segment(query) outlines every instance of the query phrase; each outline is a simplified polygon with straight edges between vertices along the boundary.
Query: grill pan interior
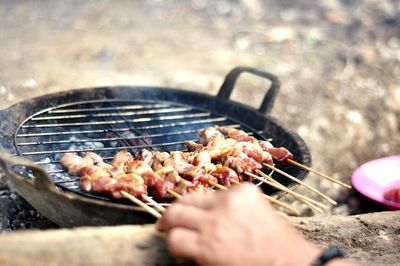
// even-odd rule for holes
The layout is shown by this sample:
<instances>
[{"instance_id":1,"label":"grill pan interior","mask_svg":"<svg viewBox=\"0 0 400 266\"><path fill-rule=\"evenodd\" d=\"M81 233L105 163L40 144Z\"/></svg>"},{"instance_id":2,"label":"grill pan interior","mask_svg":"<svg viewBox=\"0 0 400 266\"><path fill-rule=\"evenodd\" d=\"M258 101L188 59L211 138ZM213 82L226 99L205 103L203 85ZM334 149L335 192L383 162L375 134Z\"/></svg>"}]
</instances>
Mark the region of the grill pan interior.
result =
<instances>
[{"instance_id":1,"label":"grill pan interior","mask_svg":"<svg viewBox=\"0 0 400 266\"><path fill-rule=\"evenodd\" d=\"M62 156L67 152L75 152L81 155L85 152L92 151L102 156L106 162L110 162L115 154L120 150L125 149L134 154L144 148L151 150L160 150L164 151L185 150L184 142L189 140L198 141L197 131L205 127L218 125L239 128L260 139L267 139L248 126L232 118L200 108L168 101L112 99L106 99L102 100L87 100L58 105L38 112L29 117L17 128L14 138L15 147L18 155L28 158L45 168L53 182L61 189L101 200L110 201L110 198L94 193L88 193L81 190L78 176L70 176L59 162ZM121 203L131 204L126 200ZM271 171L266 170L266 173L271 174Z\"/></svg>"}]
</instances>

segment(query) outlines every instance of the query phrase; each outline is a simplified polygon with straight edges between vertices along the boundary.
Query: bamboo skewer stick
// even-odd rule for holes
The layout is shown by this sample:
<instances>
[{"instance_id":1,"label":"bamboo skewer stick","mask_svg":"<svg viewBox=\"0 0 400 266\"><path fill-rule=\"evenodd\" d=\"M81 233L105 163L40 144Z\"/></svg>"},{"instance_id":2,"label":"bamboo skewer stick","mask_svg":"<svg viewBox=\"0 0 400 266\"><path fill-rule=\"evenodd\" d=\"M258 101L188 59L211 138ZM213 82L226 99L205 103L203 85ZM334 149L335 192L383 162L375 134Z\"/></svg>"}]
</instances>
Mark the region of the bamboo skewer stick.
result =
<instances>
[{"instance_id":1,"label":"bamboo skewer stick","mask_svg":"<svg viewBox=\"0 0 400 266\"><path fill-rule=\"evenodd\" d=\"M228 190L225 186L221 185L218 183L211 180L207 181L209 182L209 184L221 190Z\"/></svg>"},{"instance_id":2,"label":"bamboo skewer stick","mask_svg":"<svg viewBox=\"0 0 400 266\"><path fill-rule=\"evenodd\" d=\"M327 208L327 205L326 205L308 197L291 190L275 180L274 181L274 182L269 181L269 179L270 179L274 180L271 177L267 176L267 179L261 177L248 172L244 172L248 175L252 176L252 177L277 189L281 190L298 198L298 199L302 199L319 207L325 209ZM264 173L261 174L265 175Z\"/></svg>"},{"instance_id":3,"label":"bamboo skewer stick","mask_svg":"<svg viewBox=\"0 0 400 266\"><path fill-rule=\"evenodd\" d=\"M340 185L349 189L351 189L351 186L347 184L342 182L339 180L322 173L316 170L299 163L293 160L289 159L287 161L292 164L297 166L305 170L307 170L326 179L330 180L330 181Z\"/></svg>"},{"instance_id":4,"label":"bamboo skewer stick","mask_svg":"<svg viewBox=\"0 0 400 266\"><path fill-rule=\"evenodd\" d=\"M271 186L275 188L283 191L291 195L295 196L304 203L306 204L317 211L322 213L324 211L320 208L326 208L326 206L312 199L293 191L287 188L282 185L278 185L258 176L248 172L245 172L245 174L249 175L258 180Z\"/></svg>"},{"instance_id":5,"label":"bamboo skewer stick","mask_svg":"<svg viewBox=\"0 0 400 266\"><path fill-rule=\"evenodd\" d=\"M167 189L167 192L171 194L173 196L178 199L182 198L182 195L179 194L173 190L169 189Z\"/></svg>"},{"instance_id":6,"label":"bamboo skewer stick","mask_svg":"<svg viewBox=\"0 0 400 266\"><path fill-rule=\"evenodd\" d=\"M263 197L269 201L273 203L290 211L296 216L298 216L300 215L299 211L284 203L268 195L264 194L262 194Z\"/></svg>"},{"instance_id":7,"label":"bamboo skewer stick","mask_svg":"<svg viewBox=\"0 0 400 266\"><path fill-rule=\"evenodd\" d=\"M268 195L264 194L262 194L262 196L273 203L274 203L292 212L294 215L298 216L301 214L296 209L274 198ZM235 184L237 185L241 185L241 183L235 180L231 179L230 181Z\"/></svg>"},{"instance_id":8,"label":"bamboo skewer stick","mask_svg":"<svg viewBox=\"0 0 400 266\"><path fill-rule=\"evenodd\" d=\"M312 199L293 191L281 185L281 186L275 184L267 180L257 176L252 176L256 179L275 188L283 191L293 196L316 211L322 213L324 212L323 209L326 209L326 206Z\"/></svg>"},{"instance_id":9,"label":"bamboo skewer stick","mask_svg":"<svg viewBox=\"0 0 400 266\"><path fill-rule=\"evenodd\" d=\"M277 168L268 164L264 163L263 164L263 165L270 169L271 169L284 176L294 181L295 182L304 186L315 193L329 201L331 204L336 205L337 205L337 202L333 200L333 199L326 195L314 188L300 180L296 178Z\"/></svg>"},{"instance_id":10,"label":"bamboo skewer stick","mask_svg":"<svg viewBox=\"0 0 400 266\"><path fill-rule=\"evenodd\" d=\"M266 179L263 180L266 180L278 186L279 188L272 186L275 188L286 192L287 189L293 192L294 193L287 193L309 206L320 212L324 211L320 208L327 209L327 206L312 199L293 191L283 185L268 175L259 170L255 171L260 175Z\"/></svg>"},{"instance_id":11,"label":"bamboo skewer stick","mask_svg":"<svg viewBox=\"0 0 400 266\"><path fill-rule=\"evenodd\" d=\"M265 178L269 181L276 184L276 185L284 187L283 185L274 179L269 175L266 174L260 170L256 169L255 172Z\"/></svg>"},{"instance_id":12,"label":"bamboo skewer stick","mask_svg":"<svg viewBox=\"0 0 400 266\"><path fill-rule=\"evenodd\" d=\"M166 209L157 202L150 197L146 195L144 195L143 193L142 198L153 205L158 211L162 213L165 212Z\"/></svg>"},{"instance_id":13,"label":"bamboo skewer stick","mask_svg":"<svg viewBox=\"0 0 400 266\"><path fill-rule=\"evenodd\" d=\"M287 209L294 213L294 214L299 215L298 211L287 205L267 195L263 194L262 196L267 199L277 204L278 205ZM228 188L213 181L209 180L209 184L222 190L228 190ZM235 180L231 180L231 182L235 184L240 185L240 183L239 182Z\"/></svg>"},{"instance_id":14,"label":"bamboo skewer stick","mask_svg":"<svg viewBox=\"0 0 400 266\"><path fill-rule=\"evenodd\" d=\"M161 214L152 208L150 207L140 200L132 195L127 193L128 192L122 191L121 192L121 193L124 197L128 199L134 203L138 205L144 209L150 214L154 216L154 217L158 219L161 218Z\"/></svg>"}]
</instances>

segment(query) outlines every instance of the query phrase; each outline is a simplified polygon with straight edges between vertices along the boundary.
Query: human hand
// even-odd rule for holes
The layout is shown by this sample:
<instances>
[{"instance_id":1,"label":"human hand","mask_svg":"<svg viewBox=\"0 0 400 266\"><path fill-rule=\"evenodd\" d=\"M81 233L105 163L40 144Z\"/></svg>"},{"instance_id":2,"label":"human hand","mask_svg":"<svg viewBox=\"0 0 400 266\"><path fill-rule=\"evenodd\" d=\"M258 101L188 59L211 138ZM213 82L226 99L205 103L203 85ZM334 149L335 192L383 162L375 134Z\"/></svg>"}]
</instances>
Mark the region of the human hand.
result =
<instances>
[{"instance_id":1,"label":"human hand","mask_svg":"<svg viewBox=\"0 0 400 266\"><path fill-rule=\"evenodd\" d=\"M214 193L199 194L193 193L189 194L169 207L157 224L158 230L165 232L167 247L173 255L192 259L201 265L300 265L311 265L320 252L317 248L300 236L272 207L261 195L260 191L252 185L245 184L240 186L233 187L228 191L222 191Z\"/></svg>"}]
</instances>

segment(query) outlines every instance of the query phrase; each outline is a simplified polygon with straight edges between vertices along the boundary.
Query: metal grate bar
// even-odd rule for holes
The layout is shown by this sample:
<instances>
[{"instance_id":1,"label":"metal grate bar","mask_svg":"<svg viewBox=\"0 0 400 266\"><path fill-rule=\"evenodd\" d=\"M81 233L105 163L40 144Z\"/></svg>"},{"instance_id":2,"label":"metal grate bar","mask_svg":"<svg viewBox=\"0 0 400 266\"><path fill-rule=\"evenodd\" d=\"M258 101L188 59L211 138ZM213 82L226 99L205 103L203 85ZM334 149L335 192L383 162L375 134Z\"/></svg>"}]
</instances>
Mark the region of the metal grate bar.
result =
<instances>
[{"instance_id":1,"label":"metal grate bar","mask_svg":"<svg viewBox=\"0 0 400 266\"><path fill-rule=\"evenodd\" d=\"M102 117L124 116L132 116L150 114L159 114L163 113L180 112L190 111L194 109L193 108L187 107L182 107L180 108L171 108L163 109L151 110L132 112L123 112L107 113L89 114L67 115L51 116L39 117L35 117L31 119L32 121L51 120L55 120L74 119L81 118Z\"/></svg>"},{"instance_id":2,"label":"metal grate bar","mask_svg":"<svg viewBox=\"0 0 400 266\"><path fill-rule=\"evenodd\" d=\"M34 155L55 154L60 153L77 152L98 151L113 151L127 149L137 149L146 148L157 147L170 146L182 144L186 142L187 141L195 141L198 139L190 139L183 141L169 142L157 144L140 145L132 146L132 145L120 147L114 147L94 148L96 149L91 148L85 149L86 148L79 149L63 150L65 149L59 150L44 151L30 152L23 152L22 155L26 156L30 155Z\"/></svg>"},{"instance_id":3,"label":"metal grate bar","mask_svg":"<svg viewBox=\"0 0 400 266\"><path fill-rule=\"evenodd\" d=\"M29 137L53 136L60 135L68 135L83 134L100 133L119 132L130 131L132 128L120 128L118 129L106 129L90 130L72 131L68 131L50 132L36 133L18 134L17 136L18 138ZM136 130L141 130L158 129L172 127L184 126L201 124L210 123L223 122L228 119L224 117L218 118L212 118L186 122L180 122L168 124L152 125L149 126L135 127Z\"/></svg>"},{"instance_id":4,"label":"metal grate bar","mask_svg":"<svg viewBox=\"0 0 400 266\"><path fill-rule=\"evenodd\" d=\"M61 169L59 170L46 170L47 173L52 174L59 173L63 173L66 171Z\"/></svg>"},{"instance_id":5,"label":"metal grate bar","mask_svg":"<svg viewBox=\"0 0 400 266\"><path fill-rule=\"evenodd\" d=\"M80 178L78 177L73 179L68 176L70 179L68 180L54 180L53 182L58 184L61 183L68 183L79 182L80 180ZM47 172L49 172L48 170Z\"/></svg>"},{"instance_id":6,"label":"metal grate bar","mask_svg":"<svg viewBox=\"0 0 400 266\"><path fill-rule=\"evenodd\" d=\"M129 127L131 127L132 131L133 134L141 136L144 132L136 130L134 126L128 120L126 116L121 113L121 111L118 111L120 117L126 122ZM146 138L141 138L141 139L144 143L148 145L152 143ZM117 133L113 133L113 137L124 137L123 134ZM128 139L123 139L122 141L125 145L123 146L127 146L132 145L126 140ZM111 129L116 128L112 126L114 125L109 125L107 126ZM116 106L110 103L108 103L112 106Z\"/></svg>"},{"instance_id":7,"label":"metal grate bar","mask_svg":"<svg viewBox=\"0 0 400 266\"><path fill-rule=\"evenodd\" d=\"M60 164L60 161L58 160L51 160L47 162L40 162L42 161L36 162L34 162L35 164L40 165L45 165L49 164L47 165L56 164ZM102 157L103 159L103 161L110 161L115 157L111 156L107 156L109 157Z\"/></svg>"},{"instance_id":8,"label":"metal grate bar","mask_svg":"<svg viewBox=\"0 0 400 266\"><path fill-rule=\"evenodd\" d=\"M54 164L58 164L60 163L59 160L51 160L47 162L34 162L39 165ZM196 130L188 130L190 131L178 132L173 132L176 134L183 134L187 133L187 134L196 132ZM112 156L108 157L102 157L104 161L110 161L115 158ZM238 128L241 126L237 124L233 124L231 125L226 125L226 127L237 128ZM165 133L163 134L159 134L161 138L161 136L172 135L171 133ZM148 135L145 137L154 137L156 134L152 135ZM248 135L252 135L254 133L250 132L247 132ZM91 141L92 140L88 140L87 142ZM22 142L21 144L18 145L22 145ZM129 139L131 138L126 138ZM111 138L110 140L112 140Z\"/></svg>"},{"instance_id":9,"label":"metal grate bar","mask_svg":"<svg viewBox=\"0 0 400 266\"><path fill-rule=\"evenodd\" d=\"M126 137L117 137L95 138L87 139L69 140L47 141L28 142L16 143L20 146L39 145L57 144L74 143L95 142L106 142L118 140L131 140L135 139L152 138L158 138L168 136L180 135L196 133L196 130L185 130L187 131L167 132L168 133L151 134L138 136ZM237 124L233 124L235 125L229 125L226 127L232 127L236 128L241 126Z\"/></svg>"},{"instance_id":10,"label":"metal grate bar","mask_svg":"<svg viewBox=\"0 0 400 266\"><path fill-rule=\"evenodd\" d=\"M89 122L91 126L92 125L109 125L131 123L151 122L154 121L175 120L200 117L210 116L211 114L207 112L203 113L192 114L182 115L177 115L157 117L156 118L148 117L139 118L123 120L95 121L97 122L91 121L81 122L67 123L49 124L27 125L23 125L22 128L35 128L52 127L56 127L79 126L83 126L88 125Z\"/></svg>"},{"instance_id":11,"label":"metal grate bar","mask_svg":"<svg viewBox=\"0 0 400 266\"><path fill-rule=\"evenodd\" d=\"M171 107L171 105L167 104L149 104L147 105L126 105L124 106L106 107L86 108L62 109L51 110L47 112L50 113L57 114L62 113L68 113L89 112L107 111L124 110L131 110L156 108L160 108Z\"/></svg>"}]
</instances>

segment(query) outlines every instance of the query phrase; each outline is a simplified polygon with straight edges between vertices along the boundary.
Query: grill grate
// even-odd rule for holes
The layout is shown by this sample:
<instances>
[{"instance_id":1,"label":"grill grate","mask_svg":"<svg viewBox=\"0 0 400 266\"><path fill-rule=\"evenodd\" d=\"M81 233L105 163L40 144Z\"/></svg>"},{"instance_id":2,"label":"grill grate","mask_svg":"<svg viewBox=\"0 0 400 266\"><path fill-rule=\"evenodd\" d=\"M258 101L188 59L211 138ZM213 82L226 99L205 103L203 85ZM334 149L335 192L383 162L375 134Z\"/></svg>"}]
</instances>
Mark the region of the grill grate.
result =
<instances>
[{"instance_id":1,"label":"grill grate","mask_svg":"<svg viewBox=\"0 0 400 266\"><path fill-rule=\"evenodd\" d=\"M35 114L26 119L17 129L14 140L18 155L26 157L45 168L53 181L59 188L92 197L109 201L110 199L94 193L87 193L80 190L79 177L69 175L59 162L64 153L71 152L81 154L88 151L96 152L104 158L106 162L110 162L117 151L125 149L133 153L137 152L143 148L166 151L181 150L186 150L183 144L187 140L198 141L198 136L196 131L209 126L227 126L239 128L253 134L260 139L266 139L258 133L233 119L190 106L170 102L135 100L113 99L95 100L70 103L46 109Z\"/></svg>"}]
</instances>

